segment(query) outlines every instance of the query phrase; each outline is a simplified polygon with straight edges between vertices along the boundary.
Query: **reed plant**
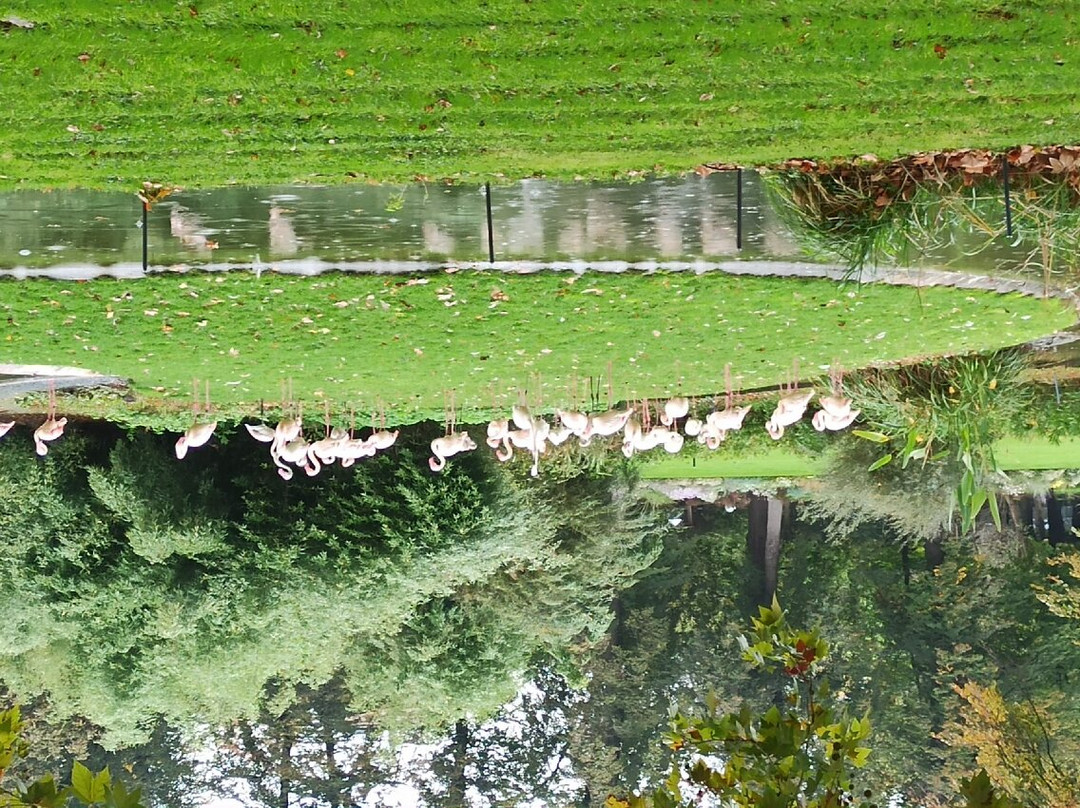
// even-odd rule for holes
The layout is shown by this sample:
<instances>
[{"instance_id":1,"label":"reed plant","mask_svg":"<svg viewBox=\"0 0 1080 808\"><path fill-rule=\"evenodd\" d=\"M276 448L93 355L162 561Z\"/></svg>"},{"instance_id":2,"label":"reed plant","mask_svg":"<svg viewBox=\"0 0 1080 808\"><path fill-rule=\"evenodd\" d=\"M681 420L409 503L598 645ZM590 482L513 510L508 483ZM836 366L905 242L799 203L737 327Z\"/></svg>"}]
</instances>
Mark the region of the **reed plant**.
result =
<instances>
[{"instance_id":1,"label":"reed plant","mask_svg":"<svg viewBox=\"0 0 1080 808\"><path fill-rule=\"evenodd\" d=\"M952 502L960 517L962 531L967 531L984 505L989 505L995 524L1000 524L994 491L1001 471L994 453L994 442L1009 434L1020 413L1030 406L1033 396L1022 375L1029 362L1022 351L1011 349L983 355L957 356L855 376L848 381L848 390L860 408L867 427L852 434L881 447L881 454L866 468L870 475L889 465L899 465L901 470L944 463L956 481Z\"/></svg>"},{"instance_id":2,"label":"reed plant","mask_svg":"<svg viewBox=\"0 0 1080 808\"><path fill-rule=\"evenodd\" d=\"M927 254L946 252L965 258L984 253L1005 243L1026 250L1013 269L1021 273L1039 272L1048 287L1055 277L1075 278L1080 262L1080 196L1077 177L1071 174L1017 174L1010 204L1011 224L1007 224L1003 187L999 177L942 174L931 180L909 176L899 183L874 172L823 174L786 170L765 173L765 185L769 196L782 219L810 253L844 263L854 280L860 278L864 269L880 265L908 265L922 260Z\"/></svg>"}]
</instances>

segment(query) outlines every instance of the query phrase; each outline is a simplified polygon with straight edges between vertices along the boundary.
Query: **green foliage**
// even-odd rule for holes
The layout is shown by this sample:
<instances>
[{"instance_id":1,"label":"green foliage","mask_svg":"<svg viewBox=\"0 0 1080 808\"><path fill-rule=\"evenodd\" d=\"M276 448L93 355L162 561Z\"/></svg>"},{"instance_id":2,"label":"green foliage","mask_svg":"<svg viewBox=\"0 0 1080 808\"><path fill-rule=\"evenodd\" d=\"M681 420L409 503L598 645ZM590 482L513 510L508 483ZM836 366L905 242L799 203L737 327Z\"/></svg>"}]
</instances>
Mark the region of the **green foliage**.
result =
<instances>
[{"instance_id":1,"label":"green foliage","mask_svg":"<svg viewBox=\"0 0 1080 808\"><path fill-rule=\"evenodd\" d=\"M1052 441L1056 444L1067 438L1080 436L1080 389L1064 386L1057 392L1052 384L1030 385L1033 391L1031 404L1015 414L1012 430L1017 435L1035 435Z\"/></svg>"},{"instance_id":2,"label":"green foliage","mask_svg":"<svg viewBox=\"0 0 1080 808\"><path fill-rule=\"evenodd\" d=\"M963 780L961 786L961 795L966 801L967 808L1021 808L1023 804L1014 800L1007 795L995 790L986 771L981 769L977 774Z\"/></svg>"},{"instance_id":3,"label":"green foliage","mask_svg":"<svg viewBox=\"0 0 1080 808\"><path fill-rule=\"evenodd\" d=\"M224 505L216 494L216 480L204 474L177 474L175 465L160 449L160 442L143 433L133 440L117 444L112 451L108 470L91 466L87 471L89 487L98 501L118 520L127 524L126 534L132 550L152 563L159 563L174 554L189 558L211 556L225 549L227 522L223 519Z\"/></svg>"},{"instance_id":4,"label":"green foliage","mask_svg":"<svg viewBox=\"0 0 1080 808\"><path fill-rule=\"evenodd\" d=\"M811 253L841 262L857 281L865 267L886 263L909 264L937 243L928 235L937 231L940 189L921 188L908 198L896 198L886 205L879 204L881 189L857 177L850 178L792 170L779 170L766 173L764 179L767 194L784 223Z\"/></svg>"},{"instance_id":5,"label":"green foliage","mask_svg":"<svg viewBox=\"0 0 1080 808\"><path fill-rule=\"evenodd\" d=\"M0 504L0 524L14 536L0 551L11 577L0 602L0 678L24 699L48 692L55 717L84 716L105 731L100 742L109 749L143 742L159 718L189 730L193 714L209 725L256 717L270 698L283 710L300 690L342 676L356 708L398 734L422 725L435 732L465 713L486 717L514 694L517 678L537 655L566 660L570 645L603 632L612 596L655 558L666 526L664 515L640 508L631 492L610 480L580 476L549 484L547 497L531 481L520 488L502 467L478 453L457 459L440 475L427 470L423 454L404 440L393 452L287 484L273 473L259 444L237 443L227 453L208 450L182 464L169 459L169 441L139 435L87 455L80 441L62 442L43 464L17 440L0 443L0 487L13 495Z\"/></svg>"},{"instance_id":6,"label":"green foliage","mask_svg":"<svg viewBox=\"0 0 1080 808\"><path fill-rule=\"evenodd\" d=\"M94 773L81 762L75 761L72 768L70 785L59 784L50 773L27 784L18 783L13 790L0 785L0 805L4 808L61 808L72 805L90 807L99 806L106 808L143 808L140 787L129 792L122 781L112 779L108 767ZM0 781L15 760L28 755L29 747L21 737L23 726L19 707L15 706L0 712Z\"/></svg>"},{"instance_id":7,"label":"green foliage","mask_svg":"<svg viewBox=\"0 0 1080 808\"><path fill-rule=\"evenodd\" d=\"M1056 574L1048 575L1049 587L1041 584L1035 585L1036 596L1054 615L1075 621L1080 623L1080 554L1072 552L1062 554L1050 560L1051 564L1062 569L1067 577Z\"/></svg>"},{"instance_id":8,"label":"green foliage","mask_svg":"<svg viewBox=\"0 0 1080 808\"><path fill-rule=\"evenodd\" d=\"M959 511L961 532L969 531L982 508L988 504L993 522L1001 529L993 483L1000 470L993 451L994 442L1007 435L1016 417L1030 401L1030 391L1020 376L1027 364L1023 355L1014 349L989 354L949 357L920 364L852 376L847 386L871 429L854 431L854 436L884 449L867 467L868 473L879 475L897 459L902 472L915 464L922 468L945 463L945 475L956 479L950 508ZM850 460L860 455L858 449L841 449L832 478L856 474ZM880 481L890 495L908 476L894 474ZM848 521L858 523L857 515Z\"/></svg>"},{"instance_id":9,"label":"green foliage","mask_svg":"<svg viewBox=\"0 0 1080 808\"><path fill-rule=\"evenodd\" d=\"M771 607L760 607L749 634L739 638L743 659L751 668L768 673L780 672L786 681L784 705L774 705L759 713L746 704L734 712L721 712L719 699L708 697L704 716L674 715L664 742L681 754L666 781L645 803L660 807L695 804L695 795L706 791L728 805L783 807L797 805L818 808L851 804L859 770L865 765L871 749L863 744L870 734L870 719L851 717L830 695L828 683L820 677L830 649L817 632L791 629L775 599ZM865 798L857 804L870 805Z\"/></svg>"}]
</instances>

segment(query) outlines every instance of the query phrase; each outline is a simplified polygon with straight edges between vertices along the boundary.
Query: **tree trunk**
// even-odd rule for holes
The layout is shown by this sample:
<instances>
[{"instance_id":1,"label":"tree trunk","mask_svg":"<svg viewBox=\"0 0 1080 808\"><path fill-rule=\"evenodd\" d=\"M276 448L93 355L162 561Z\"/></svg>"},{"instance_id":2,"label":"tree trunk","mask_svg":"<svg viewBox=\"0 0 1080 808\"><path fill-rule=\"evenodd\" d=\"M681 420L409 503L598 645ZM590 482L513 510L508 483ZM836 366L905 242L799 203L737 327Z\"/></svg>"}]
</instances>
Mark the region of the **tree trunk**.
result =
<instances>
[{"instance_id":1,"label":"tree trunk","mask_svg":"<svg viewBox=\"0 0 1080 808\"><path fill-rule=\"evenodd\" d=\"M945 555L941 539L940 537L933 540L924 542L924 547L927 569L932 570L941 566L945 559Z\"/></svg>"},{"instance_id":2,"label":"tree trunk","mask_svg":"<svg viewBox=\"0 0 1080 808\"><path fill-rule=\"evenodd\" d=\"M1033 496L1024 494L1016 498L1019 515L1019 525L1026 535L1031 535L1034 529Z\"/></svg>"},{"instance_id":3,"label":"tree trunk","mask_svg":"<svg viewBox=\"0 0 1080 808\"><path fill-rule=\"evenodd\" d=\"M469 762L469 728L467 722L460 719L455 725L453 740L453 761L452 768L447 779L447 806L467 806L466 795L468 788L468 779L466 775L466 767Z\"/></svg>"},{"instance_id":4,"label":"tree trunk","mask_svg":"<svg viewBox=\"0 0 1080 808\"><path fill-rule=\"evenodd\" d=\"M782 530L784 526L785 499L780 498L755 497L750 500L748 515L747 554L752 569L758 574L747 584L752 602L762 605L769 605L774 597L777 585L779 560L782 543Z\"/></svg>"},{"instance_id":5,"label":"tree trunk","mask_svg":"<svg viewBox=\"0 0 1080 808\"><path fill-rule=\"evenodd\" d=\"M748 506L748 530L746 542L749 578L746 583L748 598L752 604L767 605L772 599L766 599L767 582L764 577L768 528L769 499L753 495Z\"/></svg>"},{"instance_id":6,"label":"tree trunk","mask_svg":"<svg viewBox=\"0 0 1080 808\"><path fill-rule=\"evenodd\" d=\"M1046 537L1046 531L1045 527L1047 518L1047 499L1046 495L1039 495L1034 497L1032 501L1034 534L1038 540L1044 540Z\"/></svg>"},{"instance_id":7,"label":"tree trunk","mask_svg":"<svg viewBox=\"0 0 1080 808\"><path fill-rule=\"evenodd\" d=\"M1049 528L1049 538L1051 545L1057 545L1068 540L1068 532L1065 526L1062 515L1061 503L1051 492L1047 499L1047 516Z\"/></svg>"},{"instance_id":8,"label":"tree trunk","mask_svg":"<svg viewBox=\"0 0 1080 808\"><path fill-rule=\"evenodd\" d=\"M781 532L784 521L785 501L773 498L768 500L767 527L765 546L764 572L765 582L765 603L772 603L776 591L781 544Z\"/></svg>"},{"instance_id":9,"label":"tree trunk","mask_svg":"<svg viewBox=\"0 0 1080 808\"><path fill-rule=\"evenodd\" d=\"M282 748L280 764L282 768L280 775L278 801L278 808L289 808L289 799L292 786L292 782L289 776L292 771L292 767L291 754L294 743L294 739L290 736L282 739Z\"/></svg>"}]
</instances>

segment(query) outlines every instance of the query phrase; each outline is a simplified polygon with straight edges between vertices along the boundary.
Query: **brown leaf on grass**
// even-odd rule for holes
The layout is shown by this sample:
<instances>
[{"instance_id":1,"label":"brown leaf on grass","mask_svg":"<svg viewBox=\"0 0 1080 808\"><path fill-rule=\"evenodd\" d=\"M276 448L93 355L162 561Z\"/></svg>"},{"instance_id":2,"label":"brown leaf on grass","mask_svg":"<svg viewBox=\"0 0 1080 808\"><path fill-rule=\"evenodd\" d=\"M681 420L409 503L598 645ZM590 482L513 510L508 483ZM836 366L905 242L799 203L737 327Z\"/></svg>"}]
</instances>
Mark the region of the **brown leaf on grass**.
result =
<instances>
[{"instance_id":1,"label":"brown leaf on grass","mask_svg":"<svg viewBox=\"0 0 1080 808\"><path fill-rule=\"evenodd\" d=\"M509 295L500 289L496 288L490 293L490 299L495 302L506 302L510 300Z\"/></svg>"},{"instance_id":2,"label":"brown leaf on grass","mask_svg":"<svg viewBox=\"0 0 1080 808\"><path fill-rule=\"evenodd\" d=\"M91 59L91 55L87 52L83 52L76 58L82 63L87 63Z\"/></svg>"},{"instance_id":3,"label":"brown leaf on grass","mask_svg":"<svg viewBox=\"0 0 1080 808\"><path fill-rule=\"evenodd\" d=\"M939 59L944 59L947 54L947 49L939 44L935 44L933 49L935 53Z\"/></svg>"},{"instance_id":4,"label":"brown leaf on grass","mask_svg":"<svg viewBox=\"0 0 1080 808\"><path fill-rule=\"evenodd\" d=\"M348 56L348 52L343 49L339 49L335 51L335 55L340 59L344 59Z\"/></svg>"},{"instance_id":5,"label":"brown leaf on grass","mask_svg":"<svg viewBox=\"0 0 1080 808\"><path fill-rule=\"evenodd\" d=\"M959 162L960 167L965 171L969 173L982 173L990 164L990 160L985 152L981 152L969 151L963 155Z\"/></svg>"}]
</instances>

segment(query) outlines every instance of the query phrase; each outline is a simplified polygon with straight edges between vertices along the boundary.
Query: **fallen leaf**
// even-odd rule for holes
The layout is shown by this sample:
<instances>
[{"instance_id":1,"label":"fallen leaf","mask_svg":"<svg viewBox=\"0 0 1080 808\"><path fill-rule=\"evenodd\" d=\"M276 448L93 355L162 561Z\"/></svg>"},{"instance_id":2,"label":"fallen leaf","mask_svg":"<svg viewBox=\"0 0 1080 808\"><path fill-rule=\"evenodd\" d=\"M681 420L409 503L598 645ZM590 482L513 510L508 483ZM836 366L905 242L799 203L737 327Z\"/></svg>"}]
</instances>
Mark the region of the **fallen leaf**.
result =
<instances>
[{"instance_id":1,"label":"fallen leaf","mask_svg":"<svg viewBox=\"0 0 1080 808\"><path fill-rule=\"evenodd\" d=\"M939 44L935 44L933 49L935 53L939 59L945 59L948 50Z\"/></svg>"}]
</instances>

